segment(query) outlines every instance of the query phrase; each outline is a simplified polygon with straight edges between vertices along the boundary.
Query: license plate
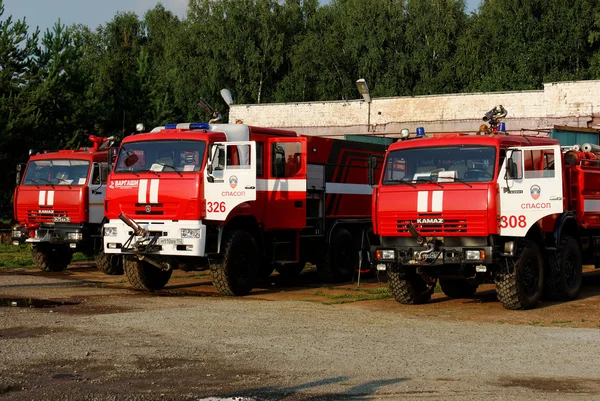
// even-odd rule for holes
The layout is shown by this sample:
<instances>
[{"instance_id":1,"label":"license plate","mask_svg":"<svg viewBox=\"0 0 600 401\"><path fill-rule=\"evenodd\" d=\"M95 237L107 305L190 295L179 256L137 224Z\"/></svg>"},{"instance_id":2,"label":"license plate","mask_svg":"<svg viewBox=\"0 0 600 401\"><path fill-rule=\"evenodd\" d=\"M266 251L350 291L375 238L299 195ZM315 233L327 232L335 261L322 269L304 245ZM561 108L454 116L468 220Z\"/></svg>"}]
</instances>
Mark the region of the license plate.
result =
<instances>
[{"instance_id":1,"label":"license plate","mask_svg":"<svg viewBox=\"0 0 600 401\"><path fill-rule=\"evenodd\" d=\"M434 251L427 255L427 259L434 260L438 258L440 256L441 252L437 251Z\"/></svg>"},{"instance_id":2,"label":"license plate","mask_svg":"<svg viewBox=\"0 0 600 401\"><path fill-rule=\"evenodd\" d=\"M182 245L183 243L183 239L179 238L159 238L158 243L161 245Z\"/></svg>"}]
</instances>

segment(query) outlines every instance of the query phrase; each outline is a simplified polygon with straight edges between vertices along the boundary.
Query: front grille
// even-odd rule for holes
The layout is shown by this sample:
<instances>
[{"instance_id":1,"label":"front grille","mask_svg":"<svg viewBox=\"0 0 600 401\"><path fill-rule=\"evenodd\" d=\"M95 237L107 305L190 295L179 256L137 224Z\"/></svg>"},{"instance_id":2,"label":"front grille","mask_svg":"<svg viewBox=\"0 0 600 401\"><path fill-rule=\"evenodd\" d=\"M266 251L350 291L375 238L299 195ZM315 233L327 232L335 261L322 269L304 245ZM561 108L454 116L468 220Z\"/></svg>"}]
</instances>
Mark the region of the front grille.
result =
<instances>
[{"instance_id":1,"label":"front grille","mask_svg":"<svg viewBox=\"0 0 600 401\"><path fill-rule=\"evenodd\" d=\"M418 232L422 234L433 233L449 234L450 233L466 233L468 230L468 224L467 219L458 219L454 220L445 220L444 223L438 224L418 224L414 221L408 220L397 220L397 233L409 233L408 224L412 222Z\"/></svg>"},{"instance_id":2,"label":"front grille","mask_svg":"<svg viewBox=\"0 0 600 401\"><path fill-rule=\"evenodd\" d=\"M28 221L31 223L54 223L54 218L57 217L64 218L68 217L68 213L65 211L60 211L56 210L52 213L40 213L38 208L38 210L28 210L27 215Z\"/></svg>"}]
</instances>

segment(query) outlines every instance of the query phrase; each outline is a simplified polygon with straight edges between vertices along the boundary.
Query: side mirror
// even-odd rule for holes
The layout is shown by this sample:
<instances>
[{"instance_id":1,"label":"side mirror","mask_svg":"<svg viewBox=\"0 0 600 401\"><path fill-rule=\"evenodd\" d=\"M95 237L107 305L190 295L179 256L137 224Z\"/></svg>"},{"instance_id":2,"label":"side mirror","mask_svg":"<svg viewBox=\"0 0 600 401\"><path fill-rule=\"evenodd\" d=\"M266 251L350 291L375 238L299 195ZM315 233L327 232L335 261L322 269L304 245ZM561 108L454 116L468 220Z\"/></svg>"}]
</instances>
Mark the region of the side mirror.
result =
<instances>
[{"instance_id":1,"label":"side mirror","mask_svg":"<svg viewBox=\"0 0 600 401\"><path fill-rule=\"evenodd\" d=\"M516 171L517 169L516 164L513 160L509 159L507 161L506 178L509 179L514 179L516 175Z\"/></svg>"},{"instance_id":2,"label":"side mirror","mask_svg":"<svg viewBox=\"0 0 600 401\"><path fill-rule=\"evenodd\" d=\"M108 178L108 169L103 169L105 168L100 167L100 182L102 183L106 183Z\"/></svg>"},{"instance_id":3,"label":"side mirror","mask_svg":"<svg viewBox=\"0 0 600 401\"><path fill-rule=\"evenodd\" d=\"M374 186L375 184L375 170L377 166L377 156L373 155L371 155L368 160L368 182L370 186Z\"/></svg>"},{"instance_id":4,"label":"side mirror","mask_svg":"<svg viewBox=\"0 0 600 401\"><path fill-rule=\"evenodd\" d=\"M20 183L21 179L21 172L23 168L23 163L18 163L16 166L16 172L17 170L16 177L16 185L17 187Z\"/></svg>"},{"instance_id":5,"label":"side mirror","mask_svg":"<svg viewBox=\"0 0 600 401\"><path fill-rule=\"evenodd\" d=\"M134 165L138 162L139 158L136 154L131 154L125 159L124 164L128 167L130 167Z\"/></svg>"}]
</instances>

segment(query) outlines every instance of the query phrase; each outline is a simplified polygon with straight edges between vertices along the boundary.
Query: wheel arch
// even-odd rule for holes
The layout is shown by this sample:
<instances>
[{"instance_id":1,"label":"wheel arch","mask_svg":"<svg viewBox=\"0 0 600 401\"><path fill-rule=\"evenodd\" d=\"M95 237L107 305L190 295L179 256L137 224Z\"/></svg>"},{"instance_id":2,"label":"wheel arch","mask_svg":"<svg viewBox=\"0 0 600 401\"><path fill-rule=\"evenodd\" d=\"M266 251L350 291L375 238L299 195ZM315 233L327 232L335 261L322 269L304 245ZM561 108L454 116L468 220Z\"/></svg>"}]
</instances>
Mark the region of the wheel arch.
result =
<instances>
[{"instance_id":1,"label":"wheel arch","mask_svg":"<svg viewBox=\"0 0 600 401\"><path fill-rule=\"evenodd\" d=\"M261 229L255 217L253 216L235 216L219 229L218 244L218 253L222 254L221 246L226 234L233 230L241 230L249 232L257 241L261 254L264 253L264 240Z\"/></svg>"},{"instance_id":2,"label":"wheel arch","mask_svg":"<svg viewBox=\"0 0 600 401\"><path fill-rule=\"evenodd\" d=\"M544 248L544 236L540 226L539 223L535 223L535 224L531 226L527 233L525 237L525 239L535 243L539 248L541 252Z\"/></svg>"},{"instance_id":3,"label":"wheel arch","mask_svg":"<svg viewBox=\"0 0 600 401\"><path fill-rule=\"evenodd\" d=\"M581 248L581 237L577 220L576 215L572 212L567 212L560 215L556 222L552 238L554 247L559 245L563 235L571 236L575 238Z\"/></svg>"}]
</instances>

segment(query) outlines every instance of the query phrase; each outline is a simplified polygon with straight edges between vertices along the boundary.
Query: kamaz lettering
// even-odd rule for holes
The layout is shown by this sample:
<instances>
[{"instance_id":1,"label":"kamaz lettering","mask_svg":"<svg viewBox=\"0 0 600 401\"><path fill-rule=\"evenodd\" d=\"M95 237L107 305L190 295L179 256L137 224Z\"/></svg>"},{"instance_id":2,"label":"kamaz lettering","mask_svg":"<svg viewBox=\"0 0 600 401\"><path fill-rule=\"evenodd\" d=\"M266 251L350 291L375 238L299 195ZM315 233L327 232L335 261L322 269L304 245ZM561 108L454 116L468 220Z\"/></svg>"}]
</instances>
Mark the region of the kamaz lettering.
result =
<instances>
[{"instance_id":1,"label":"kamaz lettering","mask_svg":"<svg viewBox=\"0 0 600 401\"><path fill-rule=\"evenodd\" d=\"M417 219L417 224L442 224L444 223L444 219L442 218L423 218L421 219Z\"/></svg>"}]
</instances>

